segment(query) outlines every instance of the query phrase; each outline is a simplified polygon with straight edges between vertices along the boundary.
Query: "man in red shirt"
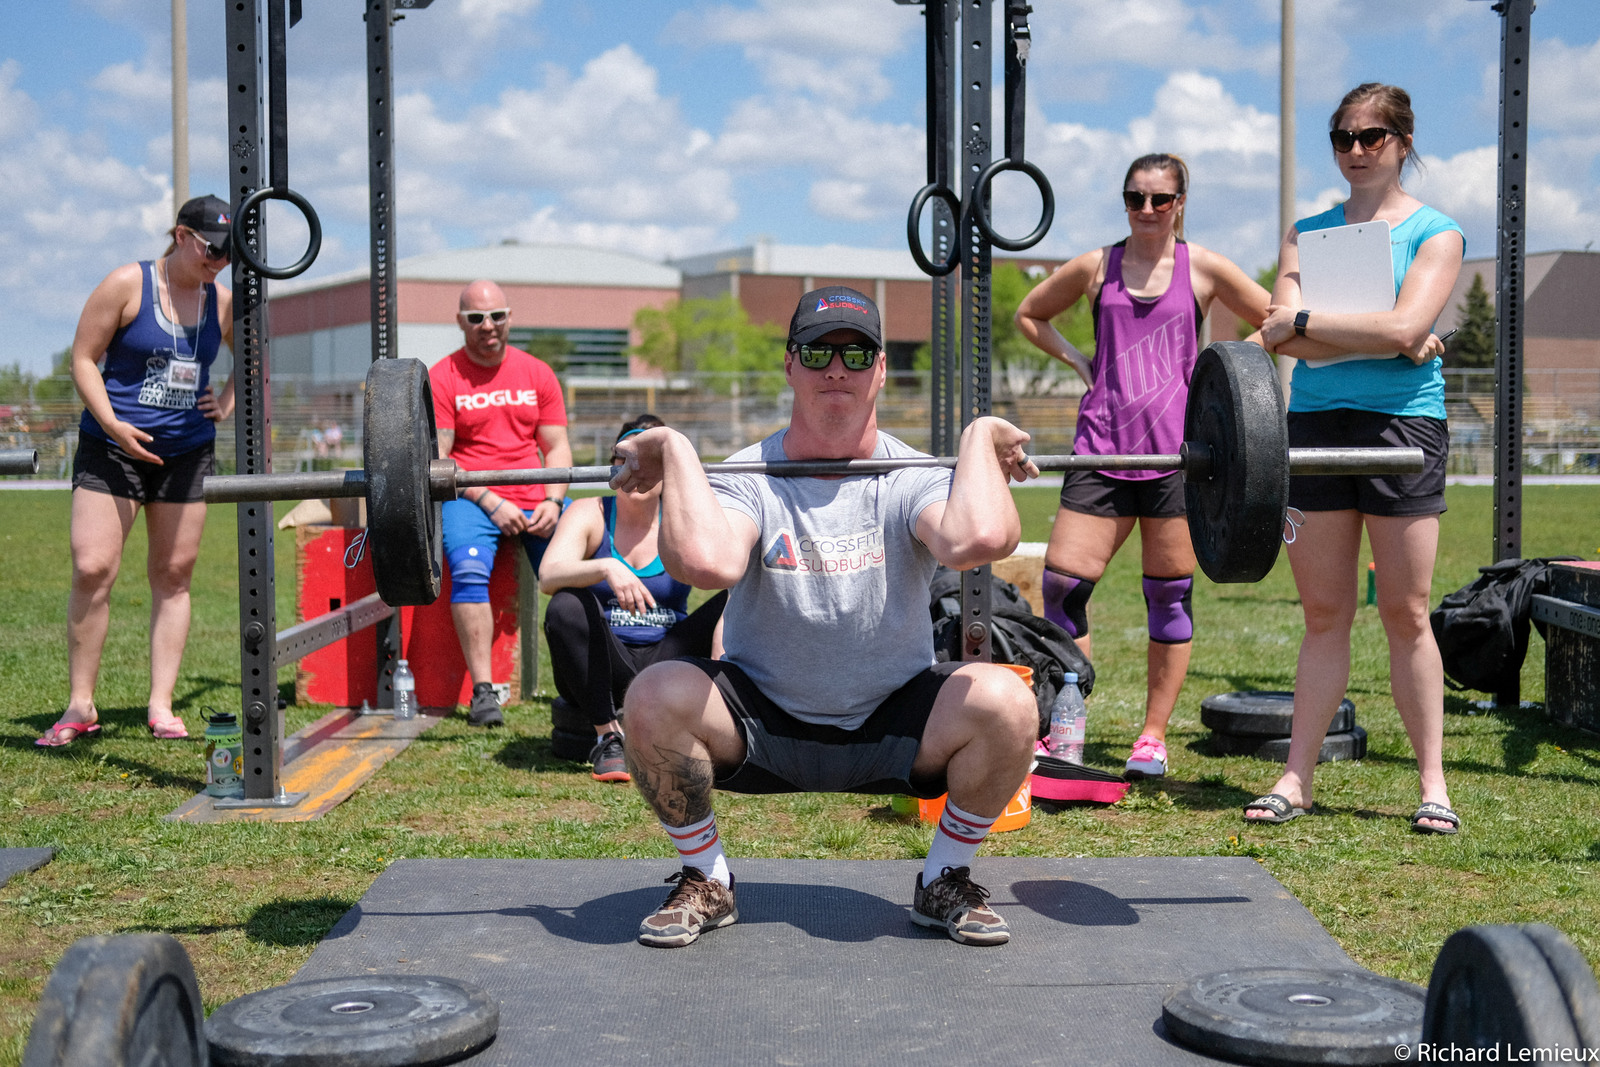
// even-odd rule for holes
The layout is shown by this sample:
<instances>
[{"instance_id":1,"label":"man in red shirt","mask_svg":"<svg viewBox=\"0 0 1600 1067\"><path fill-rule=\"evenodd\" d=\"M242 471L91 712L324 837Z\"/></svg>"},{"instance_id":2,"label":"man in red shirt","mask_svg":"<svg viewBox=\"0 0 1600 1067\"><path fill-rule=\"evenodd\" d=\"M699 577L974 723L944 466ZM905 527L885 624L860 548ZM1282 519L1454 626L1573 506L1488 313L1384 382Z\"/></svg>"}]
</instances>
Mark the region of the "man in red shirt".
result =
<instances>
[{"instance_id":1,"label":"man in red shirt","mask_svg":"<svg viewBox=\"0 0 1600 1067\"><path fill-rule=\"evenodd\" d=\"M504 292L491 281L481 280L470 283L461 293L457 320L464 334L464 346L435 364L430 371L440 454L468 470L572 466L563 394L550 365L507 344L511 313ZM457 500L444 502L442 520L443 545L452 580L451 610L466 663L474 684L468 719L473 725L498 726L504 721L492 683L490 657L494 624L487 591L501 536L518 536L536 573L562 509L566 486L528 485L465 489Z\"/></svg>"}]
</instances>

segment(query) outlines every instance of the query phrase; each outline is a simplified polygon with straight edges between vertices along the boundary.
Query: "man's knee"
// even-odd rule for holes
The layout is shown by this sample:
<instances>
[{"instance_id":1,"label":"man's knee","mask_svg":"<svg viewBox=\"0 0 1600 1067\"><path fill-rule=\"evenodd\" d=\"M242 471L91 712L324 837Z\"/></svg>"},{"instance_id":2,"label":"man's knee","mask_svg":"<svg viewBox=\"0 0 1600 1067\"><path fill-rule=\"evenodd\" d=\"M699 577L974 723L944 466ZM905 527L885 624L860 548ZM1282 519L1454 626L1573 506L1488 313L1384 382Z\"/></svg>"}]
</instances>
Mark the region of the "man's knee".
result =
<instances>
[{"instance_id":1,"label":"man's knee","mask_svg":"<svg viewBox=\"0 0 1600 1067\"><path fill-rule=\"evenodd\" d=\"M1147 575L1143 579L1143 591L1147 609L1147 628L1151 640L1159 643L1174 644L1192 641L1194 632L1192 606L1193 575L1171 578L1153 578Z\"/></svg>"},{"instance_id":2,"label":"man's knee","mask_svg":"<svg viewBox=\"0 0 1600 1067\"><path fill-rule=\"evenodd\" d=\"M975 676L968 700L969 709L981 722L980 731L998 739L1005 738L1029 750L1037 738L1039 720L1038 707L1033 689L1018 674L1004 667L984 668Z\"/></svg>"},{"instance_id":3,"label":"man's knee","mask_svg":"<svg viewBox=\"0 0 1600 1067\"><path fill-rule=\"evenodd\" d=\"M1086 607L1096 583L1092 580L1072 575L1047 566L1043 573L1042 592L1046 619L1059 625L1075 638L1084 637L1089 631Z\"/></svg>"},{"instance_id":4,"label":"man's knee","mask_svg":"<svg viewBox=\"0 0 1600 1067\"><path fill-rule=\"evenodd\" d=\"M492 572L494 554L492 549L486 550L482 545L464 545L450 550L447 560L451 575L451 603L489 603L489 585Z\"/></svg>"},{"instance_id":5,"label":"man's knee","mask_svg":"<svg viewBox=\"0 0 1600 1067\"><path fill-rule=\"evenodd\" d=\"M625 699L624 712L630 733L655 729L675 729L690 717L697 717L705 708L714 684L708 675L694 664L678 661L665 661L650 665L638 674L629 685Z\"/></svg>"}]
</instances>

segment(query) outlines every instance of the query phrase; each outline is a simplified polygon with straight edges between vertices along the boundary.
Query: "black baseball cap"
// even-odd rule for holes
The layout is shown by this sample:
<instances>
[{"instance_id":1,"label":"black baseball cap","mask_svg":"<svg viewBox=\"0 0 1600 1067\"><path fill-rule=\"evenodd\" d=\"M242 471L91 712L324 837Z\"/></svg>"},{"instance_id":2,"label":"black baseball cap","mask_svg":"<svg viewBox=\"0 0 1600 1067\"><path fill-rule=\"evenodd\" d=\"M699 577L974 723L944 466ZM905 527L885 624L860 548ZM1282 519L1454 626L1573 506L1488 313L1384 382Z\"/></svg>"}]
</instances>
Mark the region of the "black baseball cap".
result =
<instances>
[{"instance_id":1,"label":"black baseball cap","mask_svg":"<svg viewBox=\"0 0 1600 1067\"><path fill-rule=\"evenodd\" d=\"M177 213L176 224L197 232L208 242L221 248L229 248L231 244L231 209L228 203L213 195L205 195L189 199Z\"/></svg>"},{"instance_id":2,"label":"black baseball cap","mask_svg":"<svg viewBox=\"0 0 1600 1067\"><path fill-rule=\"evenodd\" d=\"M882 335L879 311L875 303L863 294L847 286L828 286L806 293L801 299L793 315L787 337L791 344L807 344L837 329L851 329L866 335L875 347L882 348Z\"/></svg>"}]
</instances>

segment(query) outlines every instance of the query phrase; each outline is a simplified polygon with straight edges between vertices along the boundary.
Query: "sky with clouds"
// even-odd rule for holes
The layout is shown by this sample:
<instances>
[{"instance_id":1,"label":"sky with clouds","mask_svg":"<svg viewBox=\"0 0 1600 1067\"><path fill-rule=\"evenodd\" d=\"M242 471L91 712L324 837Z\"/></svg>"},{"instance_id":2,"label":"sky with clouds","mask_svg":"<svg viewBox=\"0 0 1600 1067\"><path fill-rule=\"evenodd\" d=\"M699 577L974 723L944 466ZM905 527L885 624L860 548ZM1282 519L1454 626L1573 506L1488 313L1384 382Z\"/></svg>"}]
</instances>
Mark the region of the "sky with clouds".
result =
<instances>
[{"instance_id":1,"label":"sky with clouds","mask_svg":"<svg viewBox=\"0 0 1600 1067\"><path fill-rule=\"evenodd\" d=\"M884 0L435 0L394 27L397 250L400 256L502 241L583 243L660 258L731 248L765 235L781 243L904 247L906 206L925 180L923 28L920 8ZM1026 149L1056 190L1056 222L1037 252L1064 257L1126 233L1117 193L1125 165L1144 151L1177 151L1192 165L1188 236L1256 271L1276 258L1280 0L1033 0ZM68 343L85 297L112 267L161 253L172 215L169 5L155 0L59 0L8 4L0 64L0 358L40 374ZM1297 200L1303 214L1333 204L1342 189L1326 140L1327 118L1343 92L1363 80L1391 81L1412 92L1424 171L1407 178L1410 190L1464 224L1470 256L1494 254L1500 19L1486 0L1296 0ZM287 43L290 184L315 204L326 233L309 278L365 266L367 254L365 45L357 0L309 0ZM1528 250L1581 249L1600 239L1600 2L1540 0L1533 22ZM222 4L189 0L190 193L224 190L226 130ZM995 185L996 223L1003 233L1031 230L1038 202L1024 179L1003 176ZM271 262L298 259L305 233L291 208L268 212Z\"/></svg>"}]
</instances>

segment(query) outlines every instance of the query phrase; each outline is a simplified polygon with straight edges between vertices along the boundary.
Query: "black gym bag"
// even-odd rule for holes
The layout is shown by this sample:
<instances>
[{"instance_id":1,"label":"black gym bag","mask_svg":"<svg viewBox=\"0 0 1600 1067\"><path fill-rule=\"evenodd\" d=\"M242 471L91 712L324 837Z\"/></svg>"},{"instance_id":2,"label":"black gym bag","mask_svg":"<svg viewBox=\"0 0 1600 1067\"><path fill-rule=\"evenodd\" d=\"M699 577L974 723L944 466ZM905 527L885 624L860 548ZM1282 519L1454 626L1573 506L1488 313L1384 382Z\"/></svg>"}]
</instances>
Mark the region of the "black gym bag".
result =
<instances>
[{"instance_id":1,"label":"black gym bag","mask_svg":"<svg viewBox=\"0 0 1600 1067\"><path fill-rule=\"evenodd\" d=\"M1021 596L1016 586L991 574L990 602L992 662L1029 667L1033 673L1033 686L1040 714L1039 738L1048 734L1050 710L1069 670L1077 673L1080 692L1087 698L1094 686L1094 669L1068 633L1055 623L1034 614L1027 600ZM930 584L931 609L936 659L940 662L959 661L962 657L961 573L940 566Z\"/></svg>"},{"instance_id":2,"label":"black gym bag","mask_svg":"<svg viewBox=\"0 0 1600 1067\"><path fill-rule=\"evenodd\" d=\"M1430 615L1430 622L1442 659L1447 683L1456 690L1469 689L1495 694L1516 688L1530 638L1532 595L1547 592L1549 563L1575 560L1580 557L1559 556L1530 559L1508 559L1480 568L1480 577L1453 593L1446 595ZM1546 628L1538 625L1542 637Z\"/></svg>"}]
</instances>

